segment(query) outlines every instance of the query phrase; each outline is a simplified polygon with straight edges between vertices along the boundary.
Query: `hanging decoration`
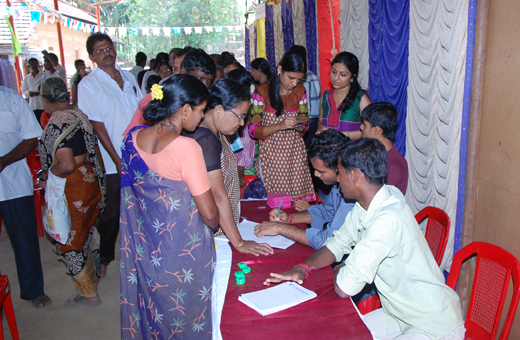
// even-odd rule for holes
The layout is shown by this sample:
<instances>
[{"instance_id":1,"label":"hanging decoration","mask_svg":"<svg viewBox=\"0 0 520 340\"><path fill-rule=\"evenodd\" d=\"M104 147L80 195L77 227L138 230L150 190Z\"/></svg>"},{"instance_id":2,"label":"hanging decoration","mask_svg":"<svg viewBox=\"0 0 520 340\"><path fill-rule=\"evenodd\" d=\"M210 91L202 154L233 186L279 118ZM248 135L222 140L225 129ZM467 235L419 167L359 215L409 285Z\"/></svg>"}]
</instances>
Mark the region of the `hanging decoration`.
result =
<instances>
[{"instance_id":1,"label":"hanging decoration","mask_svg":"<svg viewBox=\"0 0 520 340\"><path fill-rule=\"evenodd\" d=\"M257 18L256 23L256 27L257 33L256 31L257 43L257 57L266 59L266 38L265 15L266 11L265 9L266 5L264 3L258 5L256 15Z\"/></svg>"}]
</instances>

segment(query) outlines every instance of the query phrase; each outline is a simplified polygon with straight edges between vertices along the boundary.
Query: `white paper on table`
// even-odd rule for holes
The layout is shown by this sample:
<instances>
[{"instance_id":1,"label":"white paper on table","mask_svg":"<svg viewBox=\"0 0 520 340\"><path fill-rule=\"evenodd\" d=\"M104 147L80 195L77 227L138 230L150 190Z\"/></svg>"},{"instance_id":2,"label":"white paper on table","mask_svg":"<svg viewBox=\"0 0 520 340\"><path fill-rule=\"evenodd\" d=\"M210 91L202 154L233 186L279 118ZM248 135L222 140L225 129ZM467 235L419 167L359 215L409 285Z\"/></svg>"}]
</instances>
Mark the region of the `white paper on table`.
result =
<instances>
[{"instance_id":1,"label":"white paper on table","mask_svg":"<svg viewBox=\"0 0 520 340\"><path fill-rule=\"evenodd\" d=\"M238 299L242 302L262 315L265 316L297 305L308 300L315 298L318 295L314 292L305 288L294 282L286 282L276 286L250 293L242 294Z\"/></svg>"},{"instance_id":2,"label":"white paper on table","mask_svg":"<svg viewBox=\"0 0 520 340\"><path fill-rule=\"evenodd\" d=\"M257 222L247 221L249 220L245 219L239 224L238 229L240 234L243 240L250 241L254 241L258 243L265 243L269 244L272 248L286 249L295 243L295 242L281 235L273 236L265 236L261 238L257 237L254 232L255 225L261 224ZM220 241L224 241L229 242L226 236L222 235L222 236L215 237L215 240Z\"/></svg>"}]
</instances>

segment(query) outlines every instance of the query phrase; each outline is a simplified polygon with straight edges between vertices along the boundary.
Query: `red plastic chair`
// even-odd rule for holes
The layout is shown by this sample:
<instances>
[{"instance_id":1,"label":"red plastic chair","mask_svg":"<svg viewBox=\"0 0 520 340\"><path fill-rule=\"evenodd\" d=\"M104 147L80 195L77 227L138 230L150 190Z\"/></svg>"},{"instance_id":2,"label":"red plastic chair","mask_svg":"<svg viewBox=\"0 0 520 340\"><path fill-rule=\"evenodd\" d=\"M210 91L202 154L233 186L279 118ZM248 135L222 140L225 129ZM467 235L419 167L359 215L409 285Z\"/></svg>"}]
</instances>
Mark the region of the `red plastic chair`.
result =
<instances>
[{"instance_id":1,"label":"red plastic chair","mask_svg":"<svg viewBox=\"0 0 520 340\"><path fill-rule=\"evenodd\" d=\"M423 209L415 215L417 223L422 222L426 217L428 219L425 236L427 242L438 265L440 266L445 250L448 241L450 225L450 218L443 210L430 206ZM381 307L381 303L378 295L373 295L371 297L361 301L357 305L360 313L364 315Z\"/></svg>"},{"instance_id":2,"label":"red plastic chair","mask_svg":"<svg viewBox=\"0 0 520 340\"><path fill-rule=\"evenodd\" d=\"M482 340L495 339L497 334L502 312L507 294L511 277L513 281L513 294L509 308L499 339L504 340L508 339L509 334L519 301L520 295L520 261L510 253L502 248L492 244L481 242L473 242L455 254L447 282L448 286L455 290L459 275L461 266L464 261L473 255L477 255L474 279L465 327L467 328L465 339L477 339Z\"/></svg>"},{"instance_id":3,"label":"red plastic chair","mask_svg":"<svg viewBox=\"0 0 520 340\"><path fill-rule=\"evenodd\" d=\"M11 296L9 281L7 275L0 275L0 304L4 311L6 319L7 319L12 338L14 340L19 340L19 336L16 321L13 307L12 303ZM1 323L1 317L0 319L0 340L4 339L2 326Z\"/></svg>"},{"instance_id":4,"label":"red plastic chair","mask_svg":"<svg viewBox=\"0 0 520 340\"><path fill-rule=\"evenodd\" d=\"M440 266L445 250L446 246L448 242L450 226L450 219L446 212L436 207L428 206L423 209L415 215L418 224L428 217L425 236L427 242L438 265Z\"/></svg>"},{"instance_id":5,"label":"red plastic chair","mask_svg":"<svg viewBox=\"0 0 520 340\"><path fill-rule=\"evenodd\" d=\"M39 153L37 149L35 149L26 157L27 163L31 172L33 179L33 189L36 214L37 226L38 234L40 238L44 237L44 231L42 215L41 208L44 203L44 190L40 187L38 183L39 171L41 170L41 166Z\"/></svg>"}]
</instances>

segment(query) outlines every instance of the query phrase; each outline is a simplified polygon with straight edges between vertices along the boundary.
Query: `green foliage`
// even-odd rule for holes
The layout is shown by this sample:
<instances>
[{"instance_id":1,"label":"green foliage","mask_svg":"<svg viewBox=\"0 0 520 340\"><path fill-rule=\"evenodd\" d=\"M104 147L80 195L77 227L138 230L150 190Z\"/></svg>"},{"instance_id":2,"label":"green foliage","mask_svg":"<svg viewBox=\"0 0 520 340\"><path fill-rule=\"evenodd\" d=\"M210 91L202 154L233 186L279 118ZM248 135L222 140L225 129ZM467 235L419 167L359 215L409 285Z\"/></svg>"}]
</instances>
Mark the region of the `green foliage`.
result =
<instances>
[{"instance_id":1,"label":"green foliage","mask_svg":"<svg viewBox=\"0 0 520 340\"><path fill-rule=\"evenodd\" d=\"M236 25L242 23L242 10L236 0L129 0L121 2L101 5L101 17L102 25L106 27L151 28L155 27L216 26ZM144 51L150 59L160 52L169 52L171 48L189 46L202 48L209 53L218 52L229 49L235 48L237 44L230 45L227 41L232 40L242 41L242 37L238 34L229 35L226 29L221 32L208 32L204 29L202 34L193 33L188 35L182 30L180 35L174 35L173 29L168 38L161 29L160 36L153 36L150 29L150 34L146 36L139 30L138 35L133 37L129 29L125 37L119 37L126 45L118 45L118 56L120 61L124 61L126 66L133 66L135 54L139 51Z\"/></svg>"}]
</instances>

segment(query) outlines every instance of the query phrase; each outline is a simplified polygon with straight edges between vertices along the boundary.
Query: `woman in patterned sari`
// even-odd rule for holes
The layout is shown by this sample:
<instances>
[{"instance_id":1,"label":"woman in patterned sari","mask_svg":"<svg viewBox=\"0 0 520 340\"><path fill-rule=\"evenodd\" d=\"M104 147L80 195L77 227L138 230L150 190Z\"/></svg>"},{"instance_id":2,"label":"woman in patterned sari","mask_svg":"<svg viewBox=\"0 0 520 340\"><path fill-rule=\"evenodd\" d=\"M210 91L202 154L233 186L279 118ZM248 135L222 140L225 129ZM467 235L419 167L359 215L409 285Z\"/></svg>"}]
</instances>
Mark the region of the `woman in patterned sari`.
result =
<instances>
[{"instance_id":1,"label":"woman in patterned sari","mask_svg":"<svg viewBox=\"0 0 520 340\"><path fill-rule=\"evenodd\" d=\"M236 160L232 149L226 136L235 134L239 127L244 125L244 120L247 116L250 99L250 90L232 79L221 79L209 88L210 96L203 121L194 133L184 133L183 135L195 139L202 149L214 197L220 213L220 227L214 235L225 234L236 249L241 252L248 253L258 256L259 254L268 255L274 252L268 244L258 244L253 241L244 241L241 237L237 228L240 216L240 186Z\"/></svg>"},{"instance_id":2,"label":"woman in patterned sari","mask_svg":"<svg viewBox=\"0 0 520 340\"><path fill-rule=\"evenodd\" d=\"M211 293L213 273L216 262L215 245L211 228L216 228L219 218L200 146L192 139L180 135L183 130L193 131L200 123L209 93L203 83L191 75L181 74L169 77L162 85L152 86L152 99L144 111L144 118L155 125L151 127L134 127L125 138L122 148L120 242L121 280L121 339L212 339Z\"/></svg>"},{"instance_id":3,"label":"woman in patterned sari","mask_svg":"<svg viewBox=\"0 0 520 340\"><path fill-rule=\"evenodd\" d=\"M259 140L259 154L256 166L256 172L261 178L265 185L267 193L287 193L293 200L302 199L308 202L314 202L316 198L308 164L306 150L303 137L308 128L308 121L307 96L304 86L298 83L306 74L305 63L298 52L288 51L283 56L277 68L277 73L273 75L268 83L258 86L252 96L251 103L251 120L249 128L250 136Z\"/></svg>"},{"instance_id":4,"label":"woman in patterned sari","mask_svg":"<svg viewBox=\"0 0 520 340\"><path fill-rule=\"evenodd\" d=\"M365 107L371 103L369 96L361 88L357 78L359 70L359 62L356 56L349 52L341 52L332 60L331 65L330 78L333 88L324 92L321 99L320 114L317 133L323 132L329 129L333 129L342 132L348 137L355 139L361 138L360 125L361 127L361 112Z\"/></svg>"},{"instance_id":5,"label":"woman in patterned sari","mask_svg":"<svg viewBox=\"0 0 520 340\"><path fill-rule=\"evenodd\" d=\"M71 230L68 241L65 245L52 241L53 247L58 259L64 262L75 284L77 294L73 295L64 302L64 306L72 306L83 305L92 307L101 304L97 289L99 281L99 236L95 224L100 213L104 209L105 183L105 175L102 163L96 152L98 142L92 126L86 115L69 103L69 95L65 82L60 78L53 77L44 81L41 88L41 94L46 112L51 116L43 132L39 146L42 169L40 176L40 185L44 187L50 171L57 176L66 179L65 194L71 219Z\"/></svg>"}]
</instances>

